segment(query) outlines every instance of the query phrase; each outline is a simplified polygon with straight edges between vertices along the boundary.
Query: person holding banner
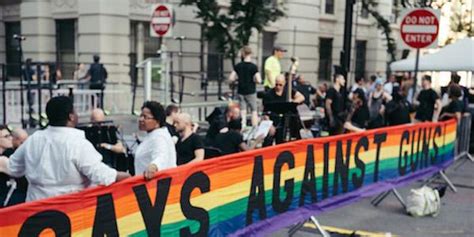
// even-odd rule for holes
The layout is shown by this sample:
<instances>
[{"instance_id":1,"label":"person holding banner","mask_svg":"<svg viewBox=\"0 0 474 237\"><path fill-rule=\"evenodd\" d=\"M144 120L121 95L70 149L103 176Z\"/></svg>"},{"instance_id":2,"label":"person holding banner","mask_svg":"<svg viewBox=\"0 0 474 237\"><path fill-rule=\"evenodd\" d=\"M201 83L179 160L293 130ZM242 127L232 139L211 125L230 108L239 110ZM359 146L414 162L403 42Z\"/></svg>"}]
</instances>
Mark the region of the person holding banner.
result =
<instances>
[{"instance_id":1,"label":"person holding banner","mask_svg":"<svg viewBox=\"0 0 474 237\"><path fill-rule=\"evenodd\" d=\"M459 122L460 120L464 109L464 105L463 102L458 98L461 98L462 94L462 88L456 84L451 84L448 89L448 93L450 101L448 105L443 108L441 113L440 120L443 121L447 120L451 118L456 118Z\"/></svg>"},{"instance_id":2,"label":"person holding banner","mask_svg":"<svg viewBox=\"0 0 474 237\"><path fill-rule=\"evenodd\" d=\"M351 132L357 132L364 131L368 127L368 123L370 119L370 115L365 96L365 92L362 89L358 88L352 92L352 105L348 116L344 125L345 129Z\"/></svg>"},{"instance_id":3,"label":"person holding banner","mask_svg":"<svg viewBox=\"0 0 474 237\"><path fill-rule=\"evenodd\" d=\"M176 167L176 154L175 145L169 132L165 124L165 111L161 104L155 101L146 101L142 107L138 122L139 130L148 132L145 138L138 146L135 152L135 174L144 174L145 179L149 179L153 178L155 173L159 170Z\"/></svg>"},{"instance_id":4,"label":"person holding banner","mask_svg":"<svg viewBox=\"0 0 474 237\"><path fill-rule=\"evenodd\" d=\"M27 194L26 201L32 201L69 193L80 191L91 185L108 185L131 176L127 173L119 172L102 163L102 156L98 153L90 142L86 140L84 132L74 128L77 124L78 118L77 114L74 109L72 100L68 97L63 96L59 96L51 99L46 106L46 113L49 121L49 125L45 130L37 131L29 138L11 155L9 159L5 157L0 157L0 171L8 174L14 177L26 176L29 184Z\"/></svg>"}]
</instances>

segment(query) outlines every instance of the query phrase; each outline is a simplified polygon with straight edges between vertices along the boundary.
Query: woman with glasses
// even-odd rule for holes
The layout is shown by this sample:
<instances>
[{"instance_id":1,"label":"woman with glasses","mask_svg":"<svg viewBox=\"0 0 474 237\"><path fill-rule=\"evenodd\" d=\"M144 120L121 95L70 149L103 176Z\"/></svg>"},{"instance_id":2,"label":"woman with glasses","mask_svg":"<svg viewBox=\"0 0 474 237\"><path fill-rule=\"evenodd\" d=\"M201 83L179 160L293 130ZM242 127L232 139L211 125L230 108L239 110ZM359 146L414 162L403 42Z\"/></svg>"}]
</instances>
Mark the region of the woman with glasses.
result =
<instances>
[{"instance_id":1,"label":"woman with glasses","mask_svg":"<svg viewBox=\"0 0 474 237\"><path fill-rule=\"evenodd\" d=\"M165 125L166 116L164 109L160 103L153 101L146 101L141 109L141 114L138 121L138 126L141 131L146 131L147 135L137 148L135 154L135 174L144 174L145 179L151 179L157 171L169 168L176 167L176 155L175 146L170 134Z\"/></svg>"}]
</instances>

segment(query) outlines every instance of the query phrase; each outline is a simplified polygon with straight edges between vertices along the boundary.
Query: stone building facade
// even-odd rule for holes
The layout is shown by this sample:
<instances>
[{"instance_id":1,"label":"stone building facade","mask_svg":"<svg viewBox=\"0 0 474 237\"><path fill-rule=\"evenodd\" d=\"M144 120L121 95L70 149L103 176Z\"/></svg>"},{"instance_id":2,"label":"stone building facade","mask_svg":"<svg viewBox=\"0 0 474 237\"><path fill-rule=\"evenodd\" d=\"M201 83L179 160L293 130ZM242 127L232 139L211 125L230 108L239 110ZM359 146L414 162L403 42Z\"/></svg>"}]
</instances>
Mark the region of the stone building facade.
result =
<instances>
[{"instance_id":1,"label":"stone building facade","mask_svg":"<svg viewBox=\"0 0 474 237\"><path fill-rule=\"evenodd\" d=\"M150 7L154 2L168 3L174 6L176 21L173 31L174 36L187 36L183 43L183 51L187 52L183 58L183 71L196 72L196 79L201 76L198 71L214 71L216 57L206 55L216 52L213 43L202 40L199 21L195 17L195 8L179 6L179 0L160 1L141 0L6 0L0 4L0 63L12 64L18 61L15 42L11 38L14 33L19 33L27 37L23 44L25 58L31 58L35 61L62 63L67 73L64 78L72 78L71 72L77 62L91 62L93 54L99 54L103 63L107 66L110 81L127 84L130 80L130 72L134 65L148 57L156 56L160 41L149 36ZM299 73L304 75L313 84L321 80L330 79L332 66L339 64L343 42L345 0L283 0L287 16L267 26L264 32L255 32L251 39L251 45L255 52L255 59L261 67L263 61L271 52L273 45L281 45L289 50L282 62L282 69L288 70L291 56L300 57ZM354 7L353 47L351 65L352 79L355 74L367 77L372 74L385 71L388 57L383 36L375 24L375 20L362 11L359 2ZM377 11L387 18L394 20L393 0L379 0ZM190 80L185 85L185 91L192 93L201 91L199 80ZM180 46L178 41L167 37L163 42L169 51L178 51ZM224 60L224 76L231 70L230 60ZM228 6L229 0L221 0L222 8ZM177 57L172 65L178 65ZM200 52L206 53L204 57L199 56Z\"/></svg>"}]
</instances>

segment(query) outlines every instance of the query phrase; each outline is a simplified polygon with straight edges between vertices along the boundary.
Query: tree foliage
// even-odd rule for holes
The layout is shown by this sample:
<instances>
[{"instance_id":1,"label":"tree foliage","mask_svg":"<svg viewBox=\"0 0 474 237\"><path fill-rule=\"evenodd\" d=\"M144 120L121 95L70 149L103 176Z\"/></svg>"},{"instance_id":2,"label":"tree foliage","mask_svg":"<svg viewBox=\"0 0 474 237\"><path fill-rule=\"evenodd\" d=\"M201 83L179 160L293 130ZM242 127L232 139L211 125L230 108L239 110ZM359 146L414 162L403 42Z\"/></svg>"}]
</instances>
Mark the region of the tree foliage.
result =
<instances>
[{"instance_id":1,"label":"tree foliage","mask_svg":"<svg viewBox=\"0 0 474 237\"><path fill-rule=\"evenodd\" d=\"M248 44L254 30L261 32L265 26L283 16L284 14L281 4L274 0L231 0L228 7L219 6L218 0L182 0L180 5L191 6L195 6L197 9L196 18L201 19L204 27L204 35L207 40L216 42L220 52L231 58L233 64L238 51L241 47Z\"/></svg>"},{"instance_id":2,"label":"tree foliage","mask_svg":"<svg viewBox=\"0 0 474 237\"><path fill-rule=\"evenodd\" d=\"M385 39L387 43L387 52L390 56L390 62L396 61L396 42L392 35L392 31L389 20L385 19L377 10L376 8L377 4L377 1L373 0L362 0L362 8L369 12L370 15L375 18L375 19L377 23L377 28L379 28L383 33L385 37Z\"/></svg>"}]
</instances>

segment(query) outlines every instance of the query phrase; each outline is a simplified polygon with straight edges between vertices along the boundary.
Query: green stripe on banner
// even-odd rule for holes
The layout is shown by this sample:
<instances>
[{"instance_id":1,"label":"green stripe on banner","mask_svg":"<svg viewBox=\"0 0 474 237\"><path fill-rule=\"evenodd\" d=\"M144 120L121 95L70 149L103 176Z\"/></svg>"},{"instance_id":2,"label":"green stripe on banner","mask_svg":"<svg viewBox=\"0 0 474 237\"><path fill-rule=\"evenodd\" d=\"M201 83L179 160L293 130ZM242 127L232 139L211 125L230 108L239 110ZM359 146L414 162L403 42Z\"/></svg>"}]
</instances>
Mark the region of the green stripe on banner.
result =
<instances>
[{"instance_id":1,"label":"green stripe on banner","mask_svg":"<svg viewBox=\"0 0 474 237\"><path fill-rule=\"evenodd\" d=\"M210 226L215 225L219 223L245 213L247 209L248 197L246 197L215 208L208 211L210 219ZM165 236L179 236L179 229L189 227L194 234L200 227L198 221L187 220L183 220L178 222L162 225L161 232L165 234ZM391 158L384 159L379 162L379 174L391 170L398 169L398 163L399 157ZM454 147L454 142L453 142L439 148L439 156L443 156L450 152L452 152ZM293 200L299 200L302 180L295 183ZM366 164L366 168L365 177L373 175L375 163ZM271 204L272 200L272 189L271 188L265 191L265 201L266 205ZM316 180L317 190L322 191L322 175L316 177ZM129 236L137 237L142 236L147 236L146 230L142 230ZM328 186L332 191L333 183L333 176L331 172L328 179ZM353 168L348 170L348 175L350 178L352 173L360 174L359 169ZM365 181L367 177L364 181L364 185L368 185L374 183L373 181L369 183ZM328 199L332 197L332 192L328 192ZM431 149L428 154L432 154L435 150ZM349 188L354 185L349 184ZM285 194L282 191L280 195ZM411 174L410 170L407 174ZM352 179L348 178L348 182Z\"/></svg>"}]
</instances>

